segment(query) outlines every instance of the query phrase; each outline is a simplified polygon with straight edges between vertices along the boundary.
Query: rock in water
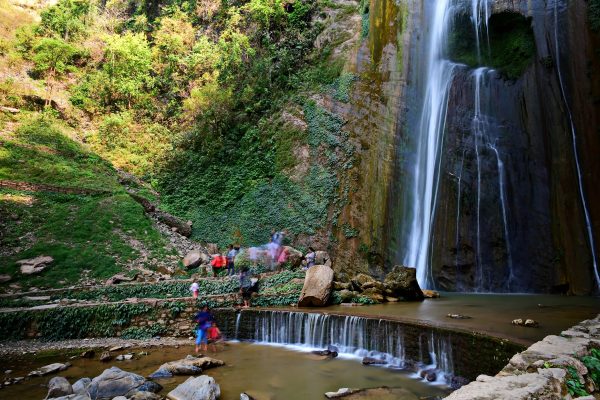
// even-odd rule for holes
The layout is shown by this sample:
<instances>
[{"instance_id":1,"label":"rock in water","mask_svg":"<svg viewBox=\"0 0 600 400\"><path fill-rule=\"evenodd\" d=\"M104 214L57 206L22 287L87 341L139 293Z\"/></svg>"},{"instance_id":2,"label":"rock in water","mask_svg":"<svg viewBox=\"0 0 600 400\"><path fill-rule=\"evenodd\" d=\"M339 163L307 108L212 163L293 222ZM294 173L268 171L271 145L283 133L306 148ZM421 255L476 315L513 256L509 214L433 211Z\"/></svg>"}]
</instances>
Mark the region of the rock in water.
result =
<instances>
[{"instance_id":1,"label":"rock in water","mask_svg":"<svg viewBox=\"0 0 600 400\"><path fill-rule=\"evenodd\" d=\"M109 400L119 396L123 396L130 397L138 391L155 391L159 390L160 385L156 384L151 386L142 386L147 383L144 377L139 375L124 371L116 367L112 367L104 370L102 374L94 378L89 385L88 390L91 398L95 400Z\"/></svg>"},{"instance_id":2,"label":"rock in water","mask_svg":"<svg viewBox=\"0 0 600 400\"><path fill-rule=\"evenodd\" d=\"M307 270L303 288L298 303L298 307L315 306L323 306L327 305L331 291L333 280L333 271L330 267L323 265L315 265Z\"/></svg>"},{"instance_id":3,"label":"rock in water","mask_svg":"<svg viewBox=\"0 0 600 400\"><path fill-rule=\"evenodd\" d=\"M49 399L64 396L70 395L74 393L73 389L71 385L66 378L58 376L49 380L48 387L48 393L45 399Z\"/></svg>"},{"instance_id":4,"label":"rock in water","mask_svg":"<svg viewBox=\"0 0 600 400\"><path fill-rule=\"evenodd\" d=\"M204 375L197 377L191 377L167 394L167 398L171 400L217 400L220 396L220 387L211 376Z\"/></svg>"},{"instance_id":5,"label":"rock in water","mask_svg":"<svg viewBox=\"0 0 600 400\"><path fill-rule=\"evenodd\" d=\"M102 353L100 357L100 361L105 362L107 362L111 360L112 358L112 356L110 352L108 351L106 351Z\"/></svg>"},{"instance_id":6,"label":"rock in water","mask_svg":"<svg viewBox=\"0 0 600 400\"><path fill-rule=\"evenodd\" d=\"M166 378L175 375L197 375L201 374L203 370L216 367L222 366L226 363L220 360L207 357L196 357L188 355L185 359L169 362L161 365L158 370L153 373L148 377L153 378Z\"/></svg>"},{"instance_id":7,"label":"rock in water","mask_svg":"<svg viewBox=\"0 0 600 400\"><path fill-rule=\"evenodd\" d=\"M387 291L391 292L391 297L401 297L407 300L423 300L424 296L420 288L416 278L416 269L403 266L395 266L390 273L387 274L384 280L384 285Z\"/></svg>"},{"instance_id":8,"label":"rock in water","mask_svg":"<svg viewBox=\"0 0 600 400\"><path fill-rule=\"evenodd\" d=\"M87 389L91 383L91 379L89 378L82 378L78 380L72 385L73 393L82 395L86 395L87 393Z\"/></svg>"},{"instance_id":9,"label":"rock in water","mask_svg":"<svg viewBox=\"0 0 600 400\"><path fill-rule=\"evenodd\" d=\"M30 372L28 376L43 376L48 374L62 371L67 369L70 365L69 363L61 364L63 363L54 363L42 367L37 370Z\"/></svg>"},{"instance_id":10,"label":"rock in water","mask_svg":"<svg viewBox=\"0 0 600 400\"><path fill-rule=\"evenodd\" d=\"M364 357L362 360L362 364L365 365L382 365L387 364L387 361L370 357Z\"/></svg>"},{"instance_id":11,"label":"rock in water","mask_svg":"<svg viewBox=\"0 0 600 400\"><path fill-rule=\"evenodd\" d=\"M240 400L255 400L254 398L246 393L241 393L240 396Z\"/></svg>"},{"instance_id":12,"label":"rock in water","mask_svg":"<svg viewBox=\"0 0 600 400\"><path fill-rule=\"evenodd\" d=\"M52 398L52 400L91 400L90 396L86 394L70 394L72 395L63 396L55 398Z\"/></svg>"},{"instance_id":13,"label":"rock in water","mask_svg":"<svg viewBox=\"0 0 600 400\"><path fill-rule=\"evenodd\" d=\"M26 259L15 262L20 265L20 270L22 274L27 275L36 274L42 272L48 265L54 261L53 257L47 256L39 256L32 259Z\"/></svg>"}]
</instances>

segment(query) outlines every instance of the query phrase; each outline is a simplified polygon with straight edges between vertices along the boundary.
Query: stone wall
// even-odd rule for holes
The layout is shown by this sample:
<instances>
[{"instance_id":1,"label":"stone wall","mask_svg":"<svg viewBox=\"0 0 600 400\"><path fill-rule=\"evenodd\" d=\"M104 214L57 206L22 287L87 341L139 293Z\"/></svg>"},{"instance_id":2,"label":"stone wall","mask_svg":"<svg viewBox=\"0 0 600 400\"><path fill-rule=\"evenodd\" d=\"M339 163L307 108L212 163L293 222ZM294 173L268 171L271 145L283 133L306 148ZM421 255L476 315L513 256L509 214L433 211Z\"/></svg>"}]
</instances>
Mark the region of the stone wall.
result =
<instances>
[{"instance_id":1,"label":"stone wall","mask_svg":"<svg viewBox=\"0 0 600 400\"><path fill-rule=\"evenodd\" d=\"M534 344L524 351L513 356L508 363L499 373L494 376L481 375L473 382L456 391L445 399L450 400L458 400L477 399L481 400L504 399L518 400L523 399L571 399L567 389L567 382L569 378L568 367L573 367L577 373L576 379L583 383L587 392L595 392L596 388L587 368L581 361L582 357L590 354L590 350L594 348L600 348L600 315L594 319L584 321L557 336L551 335Z\"/></svg>"}]
</instances>

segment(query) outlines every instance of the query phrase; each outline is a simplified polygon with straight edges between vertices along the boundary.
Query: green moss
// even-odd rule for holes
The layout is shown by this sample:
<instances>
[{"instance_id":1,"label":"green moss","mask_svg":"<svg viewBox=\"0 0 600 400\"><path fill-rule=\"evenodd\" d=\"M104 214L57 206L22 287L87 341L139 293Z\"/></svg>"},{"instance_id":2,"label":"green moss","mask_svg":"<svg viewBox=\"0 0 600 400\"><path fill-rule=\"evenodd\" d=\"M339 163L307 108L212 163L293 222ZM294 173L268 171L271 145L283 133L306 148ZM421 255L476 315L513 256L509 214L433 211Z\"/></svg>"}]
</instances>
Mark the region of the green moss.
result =
<instances>
[{"instance_id":1,"label":"green moss","mask_svg":"<svg viewBox=\"0 0 600 400\"><path fill-rule=\"evenodd\" d=\"M516 13L505 12L492 15L489 21L489 48L486 39L482 41L480 54L477 53L476 38L469 17L461 14L454 23L454 28L450 36L450 56L453 61L465 64L473 68L485 66L498 70L505 78L513 80L519 78L531 63L536 52L535 44L531 22L531 18L526 18Z\"/></svg>"}]
</instances>

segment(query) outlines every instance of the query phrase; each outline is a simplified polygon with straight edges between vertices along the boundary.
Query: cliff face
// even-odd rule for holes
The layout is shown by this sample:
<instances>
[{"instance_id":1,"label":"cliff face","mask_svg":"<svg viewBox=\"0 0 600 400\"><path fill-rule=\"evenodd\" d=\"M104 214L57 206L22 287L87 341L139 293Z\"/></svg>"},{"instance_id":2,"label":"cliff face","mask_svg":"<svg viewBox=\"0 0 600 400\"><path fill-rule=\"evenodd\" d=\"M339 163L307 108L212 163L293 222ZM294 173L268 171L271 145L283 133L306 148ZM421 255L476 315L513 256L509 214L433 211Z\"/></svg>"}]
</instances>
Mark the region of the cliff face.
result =
<instances>
[{"instance_id":1,"label":"cliff face","mask_svg":"<svg viewBox=\"0 0 600 400\"><path fill-rule=\"evenodd\" d=\"M532 57L508 62L500 55L490 56L488 69L484 62L467 66L468 55L462 54L451 85L439 167L439 182L430 249L431 270L436 288L448 290L510 292L530 292L566 291L576 294L590 293L596 285L589 236L600 237L600 160L596 154L600 147L598 97L600 89L598 48L599 37L588 29L587 3L562 1L555 5L541 1L490 1L492 46L516 46L530 40L535 49ZM403 260L407 228L406 214L401 211L409 201L403 182L409 173L412 154L411 141L417 131L425 77L423 73L428 31L427 6L423 1L386 2L373 0L369 5L369 34L350 56L347 67L358 76L349 102L345 106L334 105L347 121L345 127L360 144L359 161L353 170L355 179L348 205L343 209L336 232L338 244L336 268L351 271L366 271L378 275ZM357 236L349 238L341 227L345 224L357 229ZM449 36L454 40L459 33L458 22ZM585 196L585 209L580 194L581 187Z\"/></svg>"}]
</instances>

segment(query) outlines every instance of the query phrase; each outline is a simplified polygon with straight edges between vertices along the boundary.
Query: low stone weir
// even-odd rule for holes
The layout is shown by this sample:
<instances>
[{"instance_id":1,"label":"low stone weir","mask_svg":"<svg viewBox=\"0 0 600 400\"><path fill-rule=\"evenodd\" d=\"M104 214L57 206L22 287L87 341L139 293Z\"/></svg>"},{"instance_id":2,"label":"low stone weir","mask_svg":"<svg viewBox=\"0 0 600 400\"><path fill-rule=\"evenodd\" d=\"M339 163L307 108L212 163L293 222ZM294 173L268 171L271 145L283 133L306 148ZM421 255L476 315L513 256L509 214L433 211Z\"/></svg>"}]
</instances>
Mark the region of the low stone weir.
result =
<instances>
[{"instance_id":1,"label":"low stone weir","mask_svg":"<svg viewBox=\"0 0 600 400\"><path fill-rule=\"evenodd\" d=\"M435 369L438 380L444 380L447 375L464 377L470 380L483 373L496 374L516 352L521 351L523 347L509 341L472 332L433 326L422 323L410 323L382 318L374 318L317 312L303 312L253 308L240 311L233 308L216 308L213 312L222 331L228 339L248 340L271 344L300 346L304 349L324 349L334 344L343 356L362 357L368 356L384 360L389 366L414 370ZM128 302L8 311L0 312L0 340L35 338L46 340L56 340L106 336L141 339L157 336L187 337L194 334L193 317L197 311L197 304L192 298L163 300L142 300L132 303ZM225 295L222 301L236 302L234 295Z\"/></svg>"},{"instance_id":2,"label":"low stone weir","mask_svg":"<svg viewBox=\"0 0 600 400\"><path fill-rule=\"evenodd\" d=\"M593 399L595 396L585 396L582 390L592 394L597 394L600 389L591 377L598 372L594 363L585 362L585 358L590 356L592 349L600 349L600 314L596 318L584 321L563 332L559 336L551 335L534 344L524 351L513 356L505 367L494 376L482 375L478 376L475 381L459 389L445 399L450 400L463 400L478 399L482 400L505 399L517 400L536 399L571 399L579 394L581 399ZM576 385L579 389L577 395L571 396L568 385Z\"/></svg>"},{"instance_id":3,"label":"low stone weir","mask_svg":"<svg viewBox=\"0 0 600 400\"><path fill-rule=\"evenodd\" d=\"M232 336L242 340L253 340L265 343L294 346L306 349L325 349L330 345L336 346L342 355L358 357L371 357L384 360L389 366L416 370L423 369L434 369L438 371L438 380L443 381L445 376L459 376L472 380L485 371L493 374L500 370L513 354L523 349L519 344L473 332L447 329L423 324L402 322L396 320L324 313L312 313L288 311L248 309L243 311L224 323L225 328Z\"/></svg>"}]
</instances>

